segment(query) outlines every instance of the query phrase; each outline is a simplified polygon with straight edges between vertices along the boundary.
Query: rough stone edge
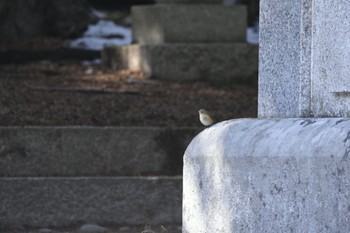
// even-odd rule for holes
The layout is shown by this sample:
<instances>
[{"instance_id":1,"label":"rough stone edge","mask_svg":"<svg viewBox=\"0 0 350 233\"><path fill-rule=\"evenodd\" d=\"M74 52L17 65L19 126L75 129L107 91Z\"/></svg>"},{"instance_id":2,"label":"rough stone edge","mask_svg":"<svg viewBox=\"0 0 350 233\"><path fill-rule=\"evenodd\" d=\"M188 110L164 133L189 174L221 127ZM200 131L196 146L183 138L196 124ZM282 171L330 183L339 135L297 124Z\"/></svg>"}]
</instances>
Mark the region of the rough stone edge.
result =
<instances>
[{"instance_id":1,"label":"rough stone edge","mask_svg":"<svg viewBox=\"0 0 350 233\"><path fill-rule=\"evenodd\" d=\"M291 119L241 119L222 122L205 130L195 138L185 152L184 161L183 233L196 233L213 232L230 233L234 231L243 232L255 232L259 231L268 232L286 231L293 228L297 231L309 230L308 232L334 231L347 232L350 228L345 212L349 209L348 203L350 180L346 174L350 174L350 118L293 118ZM273 183L283 179L277 177L269 183L272 191L263 187L259 187L261 194L257 195L258 190L252 188L247 194L247 187L253 182L259 183L262 178L252 177L252 174L268 175L275 174L283 175L282 170L287 166L289 174L284 178L288 184L282 184L283 189L299 182L293 169L294 159L297 155L302 160L299 168L304 171L301 186L306 185L301 189L295 190L297 197L295 208L300 208L298 213L304 213L300 217L292 212L281 213L267 209L260 212L260 217L247 214L250 205L257 204L266 199L265 195L279 195L281 188L278 184L273 187ZM313 211L318 206L313 201L314 197L324 206L331 205L334 196L330 195L338 184L341 191L336 195L338 207L343 211L337 215L339 219L334 223L330 223L328 218L320 214L321 221L313 220L315 215ZM315 184L329 182L329 186L323 185L320 193L312 193L311 197L306 197L306 207L300 204L304 200L302 192L315 189ZM261 223L257 220L272 212L284 219L291 219L284 222L269 221ZM231 159L237 164L254 165L253 171L245 170L231 170L227 160ZM280 205L283 210L283 206L288 205L285 201L294 198L286 193L284 198L269 201L267 205ZM214 197L218 197L218 202L231 200L236 204L233 208L227 207L228 203L216 206ZM310 169L308 166L318 160L321 161L318 165L314 165L315 173L308 175ZM263 161L262 167L270 167L269 171L255 171ZM280 165L281 161L285 162L285 166L273 167L274 161L280 161L275 164ZM317 169L319 164L326 173L318 174ZM206 200L203 192L213 192ZM314 183L309 183L308 179L322 179ZM269 130L269 126L274 125L275 135ZM302 143L302 147L291 148L292 145L298 145ZM323 207L322 211L328 212L328 207ZM256 132L263 133L261 137L257 136ZM237 225L233 224L234 220L240 221ZM322 217L329 221L322 223ZM304 160L310 160L309 163L303 163ZM232 173L236 173L236 178L232 177ZM332 161L328 166L326 161ZM211 187L210 183L218 185ZM237 197L237 202L231 199ZM303 133L295 134L299 130ZM329 174L333 178L327 178ZM263 149L270 146L268 150ZM281 147L287 144L286 148ZM311 205L310 210L307 205ZM236 212L241 212L238 216ZM294 135L292 138L287 136Z\"/></svg>"}]
</instances>

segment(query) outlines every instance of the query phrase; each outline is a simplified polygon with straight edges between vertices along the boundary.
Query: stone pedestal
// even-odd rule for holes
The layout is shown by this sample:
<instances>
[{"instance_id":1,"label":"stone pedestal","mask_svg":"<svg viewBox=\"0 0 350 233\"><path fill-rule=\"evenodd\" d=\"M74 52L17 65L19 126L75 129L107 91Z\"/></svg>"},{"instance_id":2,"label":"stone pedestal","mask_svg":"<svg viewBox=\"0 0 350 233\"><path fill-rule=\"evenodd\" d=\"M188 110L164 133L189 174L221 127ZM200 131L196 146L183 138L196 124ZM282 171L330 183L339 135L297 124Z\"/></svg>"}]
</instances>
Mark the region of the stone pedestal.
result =
<instances>
[{"instance_id":1,"label":"stone pedestal","mask_svg":"<svg viewBox=\"0 0 350 233\"><path fill-rule=\"evenodd\" d=\"M187 81L204 80L216 82L231 82L234 78L234 82L241 83L256 84L257 69L253 68L258 66L256 57L258 53L257 47L242 43L230 44L232 43L211 43L209 47L206 43L178 43L174 44L144 45L134 45L116 48L112 47L104 49L104 57L109 67L118 70L127 67L132 70L142 70L146 75L160 79L165 78L172 81Z\"/></svg>"},{"instance_id":2,"label":"stone pedestal","mask_svg":"<svg viewBox=\"0 0 350 233\"><path fill-rule=\"evenodd\" d=\"M350 118L350 102L349 75L350 37L349 24L345 16L350 10L350 3L346 1L328 3L324 1L261 0L259 74L259 119L240 119L219 123L205 130L195 138L187 149L184 158L183 233L218 232L222 233L245 232L350 232ZM326 118L312 118L314 116Z\"/></svg>"},{"instance_id":3,"label":"stone pedestal","mask_svg":"<svg viewBox=\"0 0 350 233\"><path fill-rule=\"evenodd\" d=\"M136 6L132 7L133 30L133 37L136 45L106 48L103 52L103 61L106 66L116 70L120 69L141 70L149 77L179 81L207 80L241 82L256 83L257 77L257 62L258 50L256 46L246 44L246 8L242 6L228 7L223 6L221 1L177 0L167 1L163 0L152 6Z\"/></svg>"},{"instance_id":4,"label":"stone pedestal","mask_svg":"<svg viewBox=\"0 0 350 233\"><path fill-rule=\"evenodd\" d=\"M205 130L193 139L184 156L183 195L183 233L202 233L215 232L219 233L248 232L350 232L350 119L338 118L314 119L287 118L274 120L264 119L242 119L223 122L213 126Z\"/></svg>"},{"instance_id":5,"label":"stone pedestal","mask_svg":"<svg viewBox=\"0 0 350 233\"><path fill-rule=\"evenodd\" d=\"M225 7L220 4L157 4L153 6L134 6L132 9L133 35L134 41L140 44L186 43L213 43L222 42L220 43L246 42L246 24L245 20L246 14L244 6L229 7Z\"/></svg>"}]
</instances>

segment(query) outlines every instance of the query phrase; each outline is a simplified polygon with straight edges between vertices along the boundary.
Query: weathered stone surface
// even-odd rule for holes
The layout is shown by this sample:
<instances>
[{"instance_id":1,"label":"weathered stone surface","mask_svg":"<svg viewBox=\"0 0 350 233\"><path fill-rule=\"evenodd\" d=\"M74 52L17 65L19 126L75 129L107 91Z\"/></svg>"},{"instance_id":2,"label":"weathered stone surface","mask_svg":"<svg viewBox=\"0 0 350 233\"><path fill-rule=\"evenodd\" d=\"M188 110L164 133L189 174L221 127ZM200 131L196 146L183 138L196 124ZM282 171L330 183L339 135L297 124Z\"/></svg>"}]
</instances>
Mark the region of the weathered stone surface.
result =
<instances>
[{"instance_id":1,"label":"weathered stone surface","mask_svg":"<svg viewBox=\"0 0 350 233\"><path fill-rule=\"evenodd\" d=\"M165 129L167 128L115 127L23 127L0 127L0 176L116 176L121 175L125 176L152 175L180 175L182 171L182 155L191 139L198 133L200 129L190 128Z\"/></svg>"},{"instance_id":2,"label":"weathered stone surface","mask_svg":"<svg viewBox=\"0 0 350 233\"><path fill-rule=\"evenodd\" d=\"M350 117L350 84L348 76L350 69L348 62L350 58L350 41L349 21L345 19L350 9L350 3L346 1L339 1L335 4L331 2L323 1L312 2L303 0L293 1L261 0L259 76L259 117Z\"/></svg>"},{"instance_id":3,"label":"weathered stone surface","mask_svg":"<svg viewBox=\"0 0 350 233\"><path fill-rule=\"evenodd\" d=\"M259 100L258 113L260 117L297 117L299 114L299 88L300 84L299 80L300 60L300 1L288 0L283 1L277 0L262 0L260 4L259 45Z\"/></svg>"},{"instance_id":4,"label":"weathered stone surface","mask_svg":"<svg viewBox=\"0 0 350 233\"><path fill-rule=\"evenodd\" d=\"M256 46L240 43L233 44L225 43L194 43L190 44L180 43L174 44L144 45L136 45L120 47L109 47L104 50L102 56L103 61L106 66L116 70L123 69L129 69L143 72L147 75L154 78L178 81L207 80L218 82L236 82L257 83L258 58L258 49Z\"/></svg>"},{"instance_id":5,"label":"weathered stone surface","mask_svg":"<svg viewBox=\"0 0 350 233\"><path fill-rule=\"evenodd\" d=\"M134 6L132 9L133 33L134 41L140 44L182 43L192 43L223 42L230 43L246 41L246 6L226 7L221 4L168 4L160 4L151 6Z\"/></svg>"},{"instance_id":6,"label":"weathered stone surface","mask_svg":"<svg viewBox=\"0 0 350 233\"><path fill-rule=\"evenodd\" d=\"M188 233L221 232L219 233L246 232L350 232L350 127L350 119L344 118L326 118L322 119L310 118L290 118L288 119L239 119L219 123L205 130L195 137L186 151L184 159L183 232Z\"/></svg>"},{"instance_id":7,"label":"weathered stone surface","mask_svg":"<svg viewBox=\"0 0 350 233\"><path fill-rule=\"evenodd\" d=\"M313 4L312 15L313 21L308 26L312 28L311 76L312 80L311 96L312 102L311 110L315 116L328 116L332 117L337 116L350 117L350 62L350 23L349 19L350 5L350 1L342 0L334 4L329 1L317 1Z\"/></svg>"},{"instance_id":8,"label":"weathered stone surface","mask_svg":"<svg viewBox=\"0 0 350 233\"><path fill-rule=\"evenodd\" d=\"M60 227L70 225L80 225L87 222L93 222L103 226L110 225L147 225L172 223L177 224L181 224L181 211L182 179L179 177L165 177L157 178L153 177L143 178L139 177L131 178L122 177L116 178L113 177L95 178L78 177L80 178L0 178L0 219L1 225L4 229L14 227L18 228L22 227Z\"/></svg>"}]
</instances>

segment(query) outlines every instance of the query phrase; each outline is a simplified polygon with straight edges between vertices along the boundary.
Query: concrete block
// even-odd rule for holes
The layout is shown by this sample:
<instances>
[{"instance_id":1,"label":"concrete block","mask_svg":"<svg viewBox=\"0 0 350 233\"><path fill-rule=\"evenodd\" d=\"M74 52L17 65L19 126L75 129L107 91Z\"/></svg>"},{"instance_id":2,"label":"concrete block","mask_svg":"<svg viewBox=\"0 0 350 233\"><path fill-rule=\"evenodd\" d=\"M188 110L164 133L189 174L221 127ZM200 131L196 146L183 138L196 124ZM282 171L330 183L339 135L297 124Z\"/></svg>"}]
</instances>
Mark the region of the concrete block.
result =
<instances>
[{"instance_id":1,"label":"concrete block","mask_svg":"<svg viewBox=\"0 0 350 233\"><path fill-rule=\"evenodd\" d=\"M300 0L296 1L290 0L285 1L271 0L261 0L260 30L259 101L258 113L259 117L350 117L350 84L348 76L350 69L348 62L350 58L350 41L349 20L344 20L350 10L350 3L346 1L340 1L335 4L325 1L317 1L313 2Z\"/></svg>"},{"instance_id":2,"label":"concrete block","mask_svg":"<svg viewBox=\"0 0 350 233\"><path fill-rule=\"evenodd\" d=\"M350 232L350 118L290 118L288 119L241 119L222 122L206 129L192 140L184 155L183 196L183 233L191 233L216 232L220 233L245 232L307 232L311 233L326 232Z\"/></svg>"},{"instance_id":3,"label":"concrete block","mask_svg":"<svg viewBox=\"0 0 350 233\"><path fill-rule=\"evenodd\" d=\"M133 37L135 42L142 44L180 43L194 43L223 42L230 43L246 41L246 10L245 6L226 7L221 4L159 4L150 6L136 6L132 7Z\"/></svg>"},{"instance_id":4,"label":"concrete block","mask_svg":"<svg viewBox=\"0 0 350 233\"><path fill-rule=\"evenodd\" d=\"M172 223L181 224L181 213L182 179L179 177L163 177L159 178L153 177L144 178L138 177L132 178L120 177L88 178L84 177L72 178L64 178L0 178L0 226L5 229L10 228L19 228L23 227L30 228L77 226L87 223L95 223L103 226L120 225L147 225Z\"/></svg>"},{"instance_id":5,"label":"concrete block","mask_svg":"<svg viewBox=\"0 0 350 233\"><path fill-rule=\"evenodd\" d=\"M116 70L123 69L129 69L143 72L148 76L159 79L179 81L207 80L217 82L234 82L257 83L258 58L258 49L256 46L240 43L233 44L223 43L205 43L187 44L177 43L175 44L143 45L135 45L119 47L111 47L105 48L102 55L103 61L106 66Z\"/></svg>"},{"instance_id":6,"label":"concrete block","mask_svg":"<svg viewBox=\"0 0 350 233\"><path fill-rule=\"evenodd\" d=\"M192 138L198 133L200 129L190 128L180 128L174 129L143 127L59 127L0 127L0 176L116 176L120 175L127 176L152 175L180 175L182 171L182 155Z\"/></svg>"}]
</instances>

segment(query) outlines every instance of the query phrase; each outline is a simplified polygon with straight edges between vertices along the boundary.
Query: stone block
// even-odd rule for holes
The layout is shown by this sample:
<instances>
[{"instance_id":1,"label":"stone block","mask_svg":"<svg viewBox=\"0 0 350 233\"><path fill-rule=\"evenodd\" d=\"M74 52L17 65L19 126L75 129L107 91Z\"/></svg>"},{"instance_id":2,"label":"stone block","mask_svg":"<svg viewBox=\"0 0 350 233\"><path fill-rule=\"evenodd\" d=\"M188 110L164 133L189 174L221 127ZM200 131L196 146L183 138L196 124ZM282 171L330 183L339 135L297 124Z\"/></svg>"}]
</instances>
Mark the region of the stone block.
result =
<instances>
[{"instance_id":1,"label":"stone block","mask_svg":"<svg viewBox=\"0 0 350 233\"><path fill-rule=\"evenodd\" d=\"M288 119L241 119L222 122L206 129L195 137L185 152L184 161L183 188L183 232L188 233L221 232L219 233L246 232L307 232L311 233L326 232L350 232L350 119L344 118L290 118Z\"/></svg>"},{"instance_id":2,"label":"stone block","mask_svg":"<svg viewBox=\"0 0 350 233\"><path fill-rule=\"evenodd\" d=\"M192 138L198 133L200 129L190 128L180 128L174 129L143 127L59 127L0 127L0 176L121 176L158 175L182 175L182 155Z\"/></svg>"},{"instance_id":3,"label":"stone block","mask_svg":"<svg viewBox=\"0 0 350 233\"><path fill-rule=\"evenodd\" d=\"M350 58L350 40L349 21L345 20L350 10L350 3L346 1L340 1L335 4L325 1L297 1L289 0L285 1L271 0L261 1L260 31L259 98L258 116L266 117L350 117L350 84L348 76L350 69L348 62Z\"/></svg>"},{"instance_id":4,"label":"stone block","mask_svg":"<svg viewBox=\"0 0 350 233\"><path fill-rule=\"evenodd\" d=\"M349 20L350 2L342 0L335 4L325 1L314 1L312 12L313 21L307 26L312 27L312 38L311 69L312 86L311 91L312 102L311 111L316 116L328 116L333 117L337 116L350 117L350 67L349 63L350 57L350 22Z\"/></svg>"},{"instance_id":5,"label":"stone block","mask_svg":"<svg viewBox=\"0 0 350 233\"><path fill-rule=\"evenodd\" d=\"M301 0L296 1L292 0L287 0L282 2L279 0L264 0L260 2L259 47L259 80L258 113L259 117L299 117L300 78L299 74L300 66L300 36Z\"/></svg>"},{"instance_id":6,"label":"stone block","mask_svg":"<svg viewBox=\"0 0 350 233\"><path fill-rule=\"evenodd\" d=\"M230 43L246 41L246 9L244 6L226 7L221 4L160 4L151 6L136 6L132 7L133 37L135 42L141 44L181 43L194 43L223 42Z\"/></svg>"},{"instance_id":7,"label":"stone block","mask_svg":"<svg viewBox=\"0 0 350 233\"><path fill-rule=\"evenodd\" d=\"M85 223L95 223L103 226L138 225L150 225L172 223L181 225L181 211L182 179L178 177L149 177L145 178L137 177L132 178L120 177L109 177L89 178L85 177L69 178L58 177L54 178L20 178L0 178L0 226L5 229L10 228L19 228L24 227L29 228L52 227L78 226Z\"/></svg>"},{"instance_id":8,"label":"stone block","mask_svg":"<svg viewBox=\"0 0 350 233\"><path fill-rule=\"evenodd\" d=\"M227 43L203 43L189 44L178 43L174 44L144 45L135 45L119 47L109 47L104 50L102 56L103 61L106 66L116 70L123 69L127 69L144 72L147 76L160 79L175 81L182 81L205 80L216 82L249 83L257 83L258 59L258 47L242 43L231 44Z\"/></svg>"}]
</instances>

